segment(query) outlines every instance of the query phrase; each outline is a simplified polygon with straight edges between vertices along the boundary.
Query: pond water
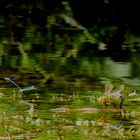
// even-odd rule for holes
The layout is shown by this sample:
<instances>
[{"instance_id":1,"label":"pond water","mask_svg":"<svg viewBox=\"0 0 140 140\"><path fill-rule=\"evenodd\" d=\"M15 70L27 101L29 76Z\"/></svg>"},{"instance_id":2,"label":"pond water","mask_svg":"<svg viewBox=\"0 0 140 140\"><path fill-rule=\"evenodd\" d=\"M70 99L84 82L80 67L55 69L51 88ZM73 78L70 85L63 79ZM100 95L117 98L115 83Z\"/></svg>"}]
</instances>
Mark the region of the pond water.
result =
<instances>
[{"instance_id":1,"label":"pond water","mask_svg":"<svg viewBox=\"0 0 140 140\"><path fill-rule=\"evenodd\" d=\"M44 140L76 140L74 139L82 140L89 139L87 140L116 139L139 139L140 135L140 110L139 106L140 102L139 89L140 91L139 59L136 55L132 56L131 60L125 61L115 61L109 57L92 57L94 58L81 57L77 59L70 58L65 65L60 64L61 60L58 61L58 57L51 54L37 53L33 55L8 55L0 57L1 78L0 97L0 139L5 140L23 139ZM125 87L121 94L124 96L124 102L123 106L124 110L121 114L119 109L115 110L112 104L108 106L103 106L97 100L104 95L104 84L109 81L116 87L123 83ZM38 87L28 91L20 91L15 85L8 81L4 81L4 76L11 76L21 88L33 86ZM132 96L127 95L136 90L136 95Z\"/></svg>"},{"instance_id":2,"label":"pond water","mask_svg":"<svg viewBox=\"0 0 140 140\"><path fill-rule=\"evenodd\" d=\"M31 140L81 140L130 139L139 139L140 135L140 110L139 106L140 102L140 97L139 93L140 89L140 61L139 52L130 48L128 55L121 53L115 52L117 59L111 56L114 55L106 55L106 51L97 49L96 46L100 41L93 37L97 36L99 38L97 34L90 35L87 29L79 24L73 19L60 16L61 17L50 16L47 27L42 28L32 24L29 20L25 26L23 21L20 21L20 17L11 16L11 20L7 21L3 20L0 21L0 72L0 139L5 140L19 140L24 139ZM110 82L115 87L121 86L117 88L124 98L123 109L119 108L120 104L120 100L115 102L116 98L111 96L104 96L106 82ZM54 28L50 28L54 25L60 25ZM122 90L122 83L124 86L124 90ZM9 78L14 81L12 82L8 79ZM116 110L114 107L116 104Z\"/></svg>"}]
</instances>

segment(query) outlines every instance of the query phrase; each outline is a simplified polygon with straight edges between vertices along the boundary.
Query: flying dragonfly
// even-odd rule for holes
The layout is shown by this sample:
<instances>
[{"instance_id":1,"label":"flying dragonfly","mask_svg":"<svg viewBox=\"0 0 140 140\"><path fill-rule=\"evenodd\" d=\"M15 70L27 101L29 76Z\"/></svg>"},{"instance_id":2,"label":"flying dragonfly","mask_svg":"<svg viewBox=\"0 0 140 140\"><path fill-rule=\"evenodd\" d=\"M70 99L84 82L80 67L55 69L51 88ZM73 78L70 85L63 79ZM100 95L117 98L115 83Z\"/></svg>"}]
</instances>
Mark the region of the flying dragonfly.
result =
<instances>
[{"instance_id":1,"label":"flying dragonfly","mask_svg":"<svg viewBox=\"0 0 140 140\"><path fill-rule=\"evenodd\" d=\"M20 92L33 90L37 88L35 86L31 86L23 88L20 87L17 83L13 81L11 77L4 77L4 80L8 81L15 85L19 90Z\"/></svg>"},{"instance_id":2,"label":"flying dragonfly","mask_svg":"<svg viewBox=\"0 0 140 140\"><path fill-rule=\"evenodd\" d=\"M117 109L117 106L119 106L119 109L122 109L124 100L123 94L122 96L121 92L124 88L124 85L121 85L117 87L117 88L113 90L113 85L112 84L108 82L108 83L105 84L105 89L104 96L100 97L99 98L98 100L101 104L106 106L110 104L111 103L113 103L115 109Z\"/></svg>"}]
</instances>

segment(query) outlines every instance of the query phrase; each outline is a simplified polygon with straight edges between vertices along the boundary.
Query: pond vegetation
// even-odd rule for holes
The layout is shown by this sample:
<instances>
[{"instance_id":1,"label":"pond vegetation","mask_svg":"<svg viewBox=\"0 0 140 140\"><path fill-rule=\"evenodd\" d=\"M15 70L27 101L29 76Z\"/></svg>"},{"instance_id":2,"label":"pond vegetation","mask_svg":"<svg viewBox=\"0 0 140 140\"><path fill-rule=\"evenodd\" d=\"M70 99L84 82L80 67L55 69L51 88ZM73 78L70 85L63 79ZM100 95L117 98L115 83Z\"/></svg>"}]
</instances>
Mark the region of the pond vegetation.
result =
<instances>
[{"instance_id":1,"label":"pond vegetation","mask_svg":"<svg viewBox=\"0 0 140 140\"><path fill-rule=\"evenodd\" d=\"M31 140L82 140L89 139L87 140L130 139L139 139L140 135L140 109L139 107L140 97L139 93L140 89L140 44L139 35L132 32L132 24L128 19L122 20L122 18L114 24L114 20L110 21L114 15L102 17L99 13L94 17L99 16L91 28L86 26L79 21L74 16L75 14L70 1L61 2L61 7L57 2L53 4L43 0L25 1L20 2L10 1L6 2L2 0L0 3L0 91L0 139L5 140ZM108 7L113 6L110 12L114 11L119 12L118 7L114 7L114 3L107 1L100 1L100 5L106 11L105 5ZM54 7L53 11L50 7Z\"/></svg>"},{"instance_id":2,"label":"pond vegetation","mask_svg":"<svg viewBox=\"0 0 140 140\"><path fill-rule=\"evenodd\" d=\"M112 86L111 84L107 83L105 87L105 95L102 86L100 90L95 88L94 90L90 91L76 91L64 93L50 91L38 88L34 90L30 89L27 91L22 91L22 95L19 88L1 88L1 100L0 107L1 105L0 113L1 111L0 120L1 125L0 131L1 129L0 139L35 139L33 140L44 139L56 140L65 139L87 139L91 140L96 139L117 139L138 138L140 130L139 129L140 122L139 117L139 109L135 107L139 104L139 95L129 96L130 90L126 88L122 92L122 86L118 87L118 88L111 92ZM123 108L119 107L122 100L117 101L120 96L120 91L122 96L124 96L124 101ZM113 105L115 103L118 108L114 108ZM111 95L114 94L114 96Z\"/></svg>"}]
</instances>

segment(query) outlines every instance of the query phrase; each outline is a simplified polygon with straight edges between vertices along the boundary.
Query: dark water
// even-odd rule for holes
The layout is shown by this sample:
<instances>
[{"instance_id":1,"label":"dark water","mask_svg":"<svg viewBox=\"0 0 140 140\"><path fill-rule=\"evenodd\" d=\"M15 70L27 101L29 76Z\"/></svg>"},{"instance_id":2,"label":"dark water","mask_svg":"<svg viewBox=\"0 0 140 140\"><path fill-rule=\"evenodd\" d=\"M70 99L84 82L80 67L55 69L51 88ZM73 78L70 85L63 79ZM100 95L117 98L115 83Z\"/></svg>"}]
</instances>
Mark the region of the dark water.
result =
<instances>
[{"instance_id":1,"label":"dark water","mask_svg":"<svg viewBox=\"0 0 140 140\"><path fill-rule=\"evenodd\" d=\"M109 57L94 57L89 59L88 57L68 58L65 63L62 63L63 59L63 57L56 56L55 54L39 53L35 53L37 54L13 55L2 55L0 58L0 63L1 75L5 76L5 75L18 77L18 73L19 75L19 79L21 78L22 72L25 77L26 78L29 76L33 75L35 75L29 79L32 81L34 77L34 80L39 80L43 79L43 76L47 75L49 77L50 75L50 80L55 81L59 76L61 81L61 77L65 77L64 80L66 80L73 79L73 80L77 79L82 80L83 78L88 79L96 79L100 81L107 81L111 79L117 79L121 82L127 85L134 86L139 86L139 80L140 76L139 72L140 68L139 63L139 57L136 56L139 54L135 54L131 59L132 60L124 61L115 61L108 56ZM32 73L31 75L28 75L28 73ZM38 75L42 75L42 78L41 76ZM25 80L22 81L26 81L26 79Z\"/></svg>"}]
</instances>

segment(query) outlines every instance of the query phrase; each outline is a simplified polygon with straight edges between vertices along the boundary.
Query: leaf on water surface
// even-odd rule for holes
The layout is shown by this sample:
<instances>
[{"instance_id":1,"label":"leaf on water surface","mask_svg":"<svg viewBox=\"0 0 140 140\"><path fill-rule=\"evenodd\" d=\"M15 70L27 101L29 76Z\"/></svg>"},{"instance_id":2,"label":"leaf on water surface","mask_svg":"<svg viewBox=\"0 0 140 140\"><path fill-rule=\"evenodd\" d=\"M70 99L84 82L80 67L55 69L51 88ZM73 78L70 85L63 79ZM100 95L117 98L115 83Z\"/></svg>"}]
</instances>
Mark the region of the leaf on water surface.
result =
<instances>
[{"instance_id":1,"label":"leaf on water surface","mask_svg":"<svg viewBox=\"0 0 140 140\"><path fill-rule=\"evenodd\" d=\"M95 108L94 108L82 108L78 109L74 109L74 111L79 111L85 113L93 113L96 112L94 113L99 112L99 109Z\"/></svg>"},{"instance_id":2,"label":"leaf on water surface","mask_svg":"<svg viewBox=\"0 0 140 140\"><path fill-rule=\"evenodd\" d=\"M70 109L68 108L53 108L55 109L50 109L50 111L58 113L69 112Z\"/></svg>"}]
</instances>

